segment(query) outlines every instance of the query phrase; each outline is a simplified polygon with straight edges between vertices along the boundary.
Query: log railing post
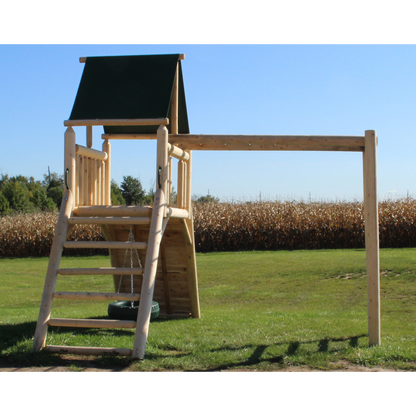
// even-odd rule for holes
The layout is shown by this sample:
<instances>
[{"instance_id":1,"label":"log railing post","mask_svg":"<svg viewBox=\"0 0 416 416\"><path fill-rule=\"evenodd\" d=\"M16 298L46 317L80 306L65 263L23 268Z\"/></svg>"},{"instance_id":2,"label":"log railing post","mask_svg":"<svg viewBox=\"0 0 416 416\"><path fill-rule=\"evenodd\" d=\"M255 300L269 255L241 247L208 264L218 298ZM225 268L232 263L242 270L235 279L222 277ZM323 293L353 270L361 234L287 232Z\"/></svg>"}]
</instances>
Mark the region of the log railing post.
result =
<instances>
[{"instance_id":1,"label":"log railing post","mask_svg":"<svg viewBox=\"0 0 416 416\"><path fill-rule=\"evenodd\" d=\"M65 139L64 137L65 145L64 166L65 188L70 189L74 196L75 195L76 179L76 136L74 131L72 127L68 127L65 133ZM72 203L75 203L74 199L72 199Z\"/></svg>"}]
</instances>

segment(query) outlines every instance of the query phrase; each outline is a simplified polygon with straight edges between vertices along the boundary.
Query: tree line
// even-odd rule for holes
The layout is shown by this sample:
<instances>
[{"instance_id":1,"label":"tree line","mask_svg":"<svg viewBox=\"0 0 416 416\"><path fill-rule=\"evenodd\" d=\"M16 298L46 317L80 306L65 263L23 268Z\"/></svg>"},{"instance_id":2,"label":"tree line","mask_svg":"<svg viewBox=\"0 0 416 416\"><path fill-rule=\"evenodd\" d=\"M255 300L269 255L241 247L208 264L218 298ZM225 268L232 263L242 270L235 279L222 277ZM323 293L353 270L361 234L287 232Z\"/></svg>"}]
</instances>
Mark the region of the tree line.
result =
<instances>
[{"instance_id":1,"label":"tree line","mask_svg":"<svg viewBox=\"0 0 416 416\"><path fill-rule=\"evenodd\" d=\"M54 172L50 174L45 174L42 181L37 180L33 177L27 177L20 175L10 177L6 174L1 174L0 179L0 215L5 215L16 212L21 213L28 213L38 211L53 211L59 209L63 194L63 177Z\"/></svg>"},{"instance_id":2,"label":"tree line","mask_svg":"<svg viewBox=\"0 0 416 416\"><path fill-rule=\"evenodd\" d=\"M0 174L0 215L6 215L14 213L29 213L43 211L53 212L59 210L64 190L64 176L56 173L43 174L43 180L37 180L33 177L27 177L20 175L10 177L6 174ZM123 176L123 180L120 185L113 179L111 183L111 197L113 205L145 205L153 203L154 190L145 191L139 179L129 176Z\"/></svg>"},{"instance_id":3,"label":"tree line","mask_svg":"<svg viewBox=\"0 0 416 416\"><path fill-rule=\"evenodd\" d=\"M0 174L0 215L4 216L14 213L29 213L43 211L52 212L60 209L61 202L64 190L64 176L56 173L48 173L43 175L43 180L37 180L33 177L26 177L22 175L10 177L6 174ZM112 205L152 205L154 197L154 187L147 191L144 189L140 180L131 176L124 176L120 185L113 179L111 183L111 197ZM193 201L197 203L219 202L218 198L209 195L205 196L193 196ZM172 202L176 204L176 193L173 188L172 195Z\"/></svg>"}]
</instances>

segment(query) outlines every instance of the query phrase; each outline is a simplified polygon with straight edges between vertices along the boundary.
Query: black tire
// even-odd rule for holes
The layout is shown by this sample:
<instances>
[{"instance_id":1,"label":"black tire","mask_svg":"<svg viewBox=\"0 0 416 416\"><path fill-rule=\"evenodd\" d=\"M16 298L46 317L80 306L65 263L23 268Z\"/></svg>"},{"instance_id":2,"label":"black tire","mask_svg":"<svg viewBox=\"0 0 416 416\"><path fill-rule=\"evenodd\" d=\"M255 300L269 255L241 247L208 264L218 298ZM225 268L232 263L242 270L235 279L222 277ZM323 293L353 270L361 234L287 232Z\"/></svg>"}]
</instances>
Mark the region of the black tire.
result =
<instances>
[{"instance_id":1,"label":"black tire","mask_svg":"<svg viewBox=\"0 0 416 416\"><path fill-rule=\"evenodd\" d=\"M113 319L130 320L137 320L138 311L139 305L139 301L133 302L133 307L130 301L117 301L109 304L108 309L108 313L109 317ZM151 315L150 319L151 321L155 319L159 316L160 308L158 302L152 301Z\"/></svg>"}]
</instances>

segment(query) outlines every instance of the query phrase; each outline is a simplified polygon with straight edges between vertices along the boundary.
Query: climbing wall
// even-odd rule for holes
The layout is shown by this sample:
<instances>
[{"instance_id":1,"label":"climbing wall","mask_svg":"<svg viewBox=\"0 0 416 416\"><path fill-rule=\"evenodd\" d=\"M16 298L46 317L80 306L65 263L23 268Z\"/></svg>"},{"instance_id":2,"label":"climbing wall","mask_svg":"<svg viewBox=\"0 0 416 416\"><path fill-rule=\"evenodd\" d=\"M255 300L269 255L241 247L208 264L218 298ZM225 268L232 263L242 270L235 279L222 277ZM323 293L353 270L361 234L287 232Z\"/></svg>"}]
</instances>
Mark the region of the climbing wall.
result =
<instances>
[{"instance_id":1,"label":"climbing wall","mask_svg":"<svg viewBox=\"0 0 416 416\"><path fill-rule=\"evenodd\" d=\"M180 219L170 219L163 236L159 258L153 300L158 302L160 307L160 316L199 317L199 307L195 255L193 247L186 229L186 220ZM133 261L133 267L140 267L139 261L144 269L146 257L146 249L133 250L132 258L130 250L120 249L110 249L111 263L113 267L130 267ZM129 241L130 225L108 225L102 227L107 240L118 241ZM120 283L120 275L113 276L115 290L124 293L131 293L131 276L123 276ZM132 225L133 237L136 242L148 242L149 225ZM134 275L133 280L133 288L135 293L140 293L142 281L142 275Z\"/></svg>"}]
</instances>

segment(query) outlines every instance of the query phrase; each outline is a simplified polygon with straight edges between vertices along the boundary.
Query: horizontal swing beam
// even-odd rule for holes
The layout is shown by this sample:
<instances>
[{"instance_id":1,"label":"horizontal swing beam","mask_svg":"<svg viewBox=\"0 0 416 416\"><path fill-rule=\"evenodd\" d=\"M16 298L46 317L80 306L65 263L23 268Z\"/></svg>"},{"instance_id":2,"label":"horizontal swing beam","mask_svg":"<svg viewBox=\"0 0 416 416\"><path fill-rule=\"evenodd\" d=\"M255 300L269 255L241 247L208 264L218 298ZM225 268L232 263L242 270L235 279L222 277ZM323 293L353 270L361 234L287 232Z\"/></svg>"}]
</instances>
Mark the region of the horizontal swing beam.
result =
<instances>
[{"instance_id":1,"label":"horizontal swing beam","mask_svg":"<svg viewBox=\"0 0 416 416\"><path fill-rule=\"evenodd\" d=\"M294 136L272 135L209 135L179 134L177 135L169 135L169 143L178 145L181 149L194 150L283 150L295 151L299 150L326 151L339 151L364 152L364 136ZM156 140L156 134L103 134L101 139L116 140Z\"/></svg>"},{"instance_id":2,"label":"horizontal swing beam","mask_svg":"<svg viewBox=\"0 0 416 416\"><path fill-rule=\"evenodd\" d=\"M169 135L169 143L174 144L182 149L191 150L283 150L296 151L300 150L311 151L340 151L363 152L365 147L364 142L364 136L294 136L272 135L210 135L181 134L177 135Z\"/></svg>"}]
</instances>

